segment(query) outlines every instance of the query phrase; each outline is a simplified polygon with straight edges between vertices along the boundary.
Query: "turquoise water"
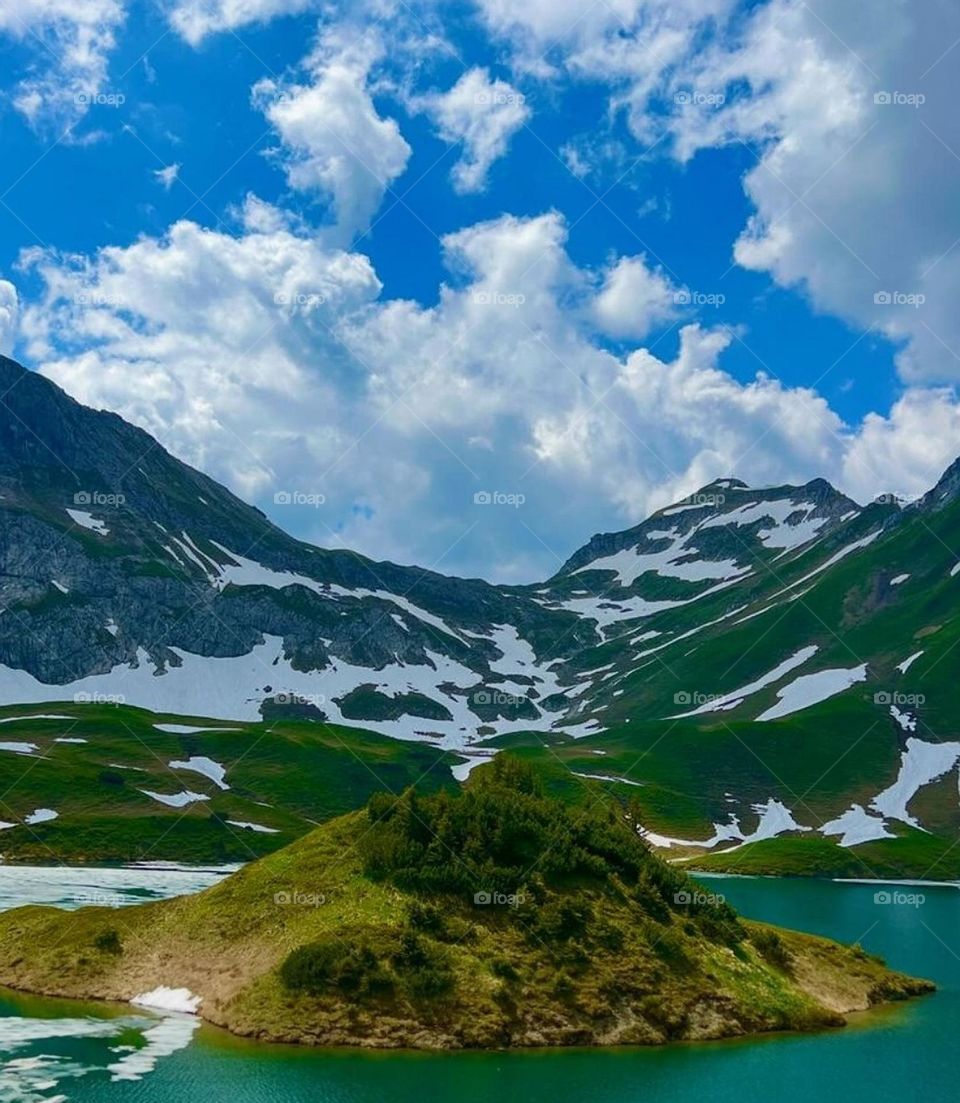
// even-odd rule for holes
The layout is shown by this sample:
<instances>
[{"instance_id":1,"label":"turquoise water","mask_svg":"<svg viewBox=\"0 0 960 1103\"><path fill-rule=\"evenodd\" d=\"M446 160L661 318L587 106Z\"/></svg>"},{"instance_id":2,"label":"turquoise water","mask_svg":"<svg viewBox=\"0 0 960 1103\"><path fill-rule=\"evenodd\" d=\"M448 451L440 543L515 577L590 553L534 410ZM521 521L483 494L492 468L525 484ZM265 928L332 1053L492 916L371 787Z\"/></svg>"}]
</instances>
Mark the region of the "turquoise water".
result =
<instances>
[{"instance_id":1,"label":"turquoise water","mask_svg":"<svg viewBox=\"0 0 960 1103\"><path fill-rule=\"evenodd\" d=\"M701 1099L707 1103L834 1103L960 1100L960 956L960 891L946 887L903 887L900 893L924 895L923 904L875 903L876 886L762 879L722 879L709 882L746 915L836 937L884 955L893 966L934 979L941 989L932 997L861 1016L852 1028L815 1035L641 1049L479 1054L406 1054L312 1051L253 1045L187 1019L157 1020L119 1008L107 1017L102 1009L45 1000L1 999L0 1011L0 1103L68 1100L92 1103L379 1103L506 1103L547 1100L551 1103L675 1103Z\"/></svg>"}]
</instances>

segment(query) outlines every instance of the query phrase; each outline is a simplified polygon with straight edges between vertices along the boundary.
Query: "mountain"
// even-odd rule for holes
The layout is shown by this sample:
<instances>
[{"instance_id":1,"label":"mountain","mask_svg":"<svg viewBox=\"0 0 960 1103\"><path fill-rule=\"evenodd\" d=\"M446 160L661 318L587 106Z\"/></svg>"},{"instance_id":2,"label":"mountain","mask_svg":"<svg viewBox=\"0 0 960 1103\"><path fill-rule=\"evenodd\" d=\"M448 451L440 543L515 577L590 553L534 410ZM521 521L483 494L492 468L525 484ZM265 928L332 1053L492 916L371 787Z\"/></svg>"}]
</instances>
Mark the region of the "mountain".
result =
<instances>
[{"instance_id":1,"label":"mountain","mask_svg":"<svg viewBox=\"0 0 960 1103\"><path fill-rule=\"evenodd\" d=\"M2 838L10 853L104 853L107 838L133 839L146 821L181 819L149 836L165 852L190 827L200 854L236 856L227 825L243 824L254 854L362 802L377 785L449 784L505 746L541 763L572 800L588 793L636 803L638 825L651 843L697 865L853 875L960 875L959 710L953 690L960 577L960 460L920 499L907 505L886 497L861 507L819 478L802 486L750 487L733 477L720 479L626 531L594 535L551 579L530 586L495 586L306 545L113 414L83 408L46 379L0 358L0 696L11 707L1 716L0 785L7 784Z\"/></svg>"},{"instance_id":2,"label":"mountain","mask_svg":"<svg viewBox=\"0 0 960 1103\"><path fill-rule=\"evenodd\" d=\"M619 811L602 805L579 811L541 793L534 771L503 755L456 797L378 794L364 810L333 820L296 843L243 869L199 895L122 909L90 907L68 914L53 908L26 907L0 915L0 982L21 990L79 998L110 999L196 1013L237 1033L266 1040L325 1045L432 1048L645 1044L843 1025L843 1014L930 991L934 986L890 971L862 949L740 920L721 897L704 893L688 876L651 855Z\"/></svg>"}]
</instances>

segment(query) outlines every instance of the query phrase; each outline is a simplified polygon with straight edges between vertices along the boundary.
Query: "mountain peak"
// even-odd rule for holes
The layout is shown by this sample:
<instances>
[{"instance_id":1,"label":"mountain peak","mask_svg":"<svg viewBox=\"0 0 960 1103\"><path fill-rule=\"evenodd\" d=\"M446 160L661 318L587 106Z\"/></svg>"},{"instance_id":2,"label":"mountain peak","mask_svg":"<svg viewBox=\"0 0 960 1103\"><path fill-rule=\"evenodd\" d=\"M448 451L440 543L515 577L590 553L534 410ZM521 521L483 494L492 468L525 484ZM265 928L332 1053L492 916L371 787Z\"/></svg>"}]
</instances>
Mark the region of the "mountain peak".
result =
<instances>
[{"instance_id":1,"label":"mountain peak","mask_svg":"<svg viewBox=\"0 0 960 1103\"><path fill-rule=\"evenodd\" d=\"M924 495L916 504L918 508L929 510L937 510L943 508L960 496L960 456L949 465L933 488Z\"/></svg>"}]
</instances>

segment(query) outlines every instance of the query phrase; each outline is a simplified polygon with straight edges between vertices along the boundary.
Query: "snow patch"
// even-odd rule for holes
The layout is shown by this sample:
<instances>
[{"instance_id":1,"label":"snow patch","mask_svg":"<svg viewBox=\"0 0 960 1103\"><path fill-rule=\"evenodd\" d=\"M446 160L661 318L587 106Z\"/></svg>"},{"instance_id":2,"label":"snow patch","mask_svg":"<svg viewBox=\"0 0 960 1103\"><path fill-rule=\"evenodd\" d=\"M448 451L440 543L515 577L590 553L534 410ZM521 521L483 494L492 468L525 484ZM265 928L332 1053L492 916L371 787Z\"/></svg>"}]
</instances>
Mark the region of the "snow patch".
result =
<instances>
[{"instance_id":1,"label":"snow patch","mask_svg":"<svg viewBox=\"0 0 960 1103\"><path fill-rule=\"evenodd\" d=\"M865 681L867 676L867 667L865 663L853 668L833 668L802 676L777 691L778 702L757 717L757 721L768 721L792 714L812 706L840 693L859 682Z\"/></svg>"},{"instance_id":2,"label":"snow patch","mask_svg":"<svg viewBox=\"0 0 960 1103\"><path fill-rule=\"evenodd\" d=\"M202 1001L202 997L195 995L186 987L174 988L165 986L158 987L134 997L129 1002L135 1005L155 1010L195 1015Z\"/></svg>"},{"instance_id":3,"label":"snow patch","mask_svg":"<svg viewBox=\"0 0 960 1103\"><path fill-rule=\"evenodd\" d=\"M869 815L860 804L854 804L840 816L821 826L821 833L826 836L840 834L839 845L845 848L880 839L894 837L887 829L885 822L882 818Z\"/></svg>"},{"instance_id":4,"label":"snow patch","mask_svg":"<svg viewBox=\"0 0 960 1103\"><path fill-rule=\"evenodd\" d=\"M882 815L918 827L922 826L907 810L908 805L919 789L945 775L955 766L960 755L960 742L928 743L914 737L907 740L906 749L902 752L899 773L895 782L871 801L871 807Z\"/></svg>"},{"instance_id":5,"label":"snow patch","mask_svg":"<svg viewBox=\"0 0 960 1103\"><path fill-rule=\"evenodd\" d=\"M52 821L58 818L59 814L54 810L47 808L37 808L25 818L24 822L29 825L34 825Z\"/></svg>"},{"instance_id":6,"label":"snow patch","mask_svg":"<svg viewBox=\"0 0 960 1103\"><path fill-rule=\"evenodd\" d=\"M695 709L688 712L669 717L669 719L678 719L716 711L723 711L737 707L747 697L772 684L813 656L818 650L818 645L810 645L799 650L768 672L749 684L727 694L709 701Z\"/></svg>"},{"instance_id":7,"label":"snow patch","mask_svg":"<svg viewBox=\"0 0 960 1103\"><path fill-rule=\"evenodd\" d=\"M248 829L258 833L274 834L279 833L279 829L272 828L253 822L243 821L227 820L226 822L231 825L243 829Z\"/></svg>"},{"instance_id":8,"label":"snow patch","mask_svg":"<svg viewBox=\"0 0 960 1103\"><path fill-rule=\"evenodd\" d=\"M209 732L229 732L241 730L233 727L206 727L178 724L156 723L152 726L158 730L163 732L177 734L191 734Z\"/></svg>"},{"instance_id":9,"label":"snow patch","mask_svg":"<svg viewBox=\"0 0 960 1103\"><path fill-rule=\"evenodd\" d=\"M110 531L102 520L93 517L89 512L81 510L74 510L69 508L65 510L74 522L84 528L100 535L108 535Z\"/></svg>"},{"instance_id":10,"label":"snow patch","mask_svg":"<svg viewBox=\"0 0 960 1103\"><path fill-rule=\"evenodd\" d=\"M896 705L890 705L890 714L904 731L915 732L917 725L917 719L908 713L901 711Z\"/></svg>"},{"instance_id":11,"label":"snow patch","mask_svg":"<svg viewBox=\"0 0 960 1103\"><path fill-rule=\"evenodd\" d=\"M905 674L916 660L924 654L923 649L911 655L901 663L897 665L896 669L900 672Z\"/></svg>"},{"instance_id":12,"label":"snow patch","mask_svg":"<svg viewBox=\"0 0 960 1103\"><path fill-rule=\"evenodd\" d=\"M145 795L169 807L182 808L192 803L210 800L207 795L199 794L186 790L173 794L161 794L146 790L139 790Z\"/></svg>"},{"instance_id":13,"label":"snow patch","mask_svg":"<svg viewBox=\"0 0 960 1103\"><path fill-rule=\"evenodd\" d=\"M192 756L185 760L176 760L168 763L170 768L176 770L184 770L194 772L206 777L223 790L229 790L230 786L225 783L225 767L206 756Z\"/></svg>"}]
</instances>

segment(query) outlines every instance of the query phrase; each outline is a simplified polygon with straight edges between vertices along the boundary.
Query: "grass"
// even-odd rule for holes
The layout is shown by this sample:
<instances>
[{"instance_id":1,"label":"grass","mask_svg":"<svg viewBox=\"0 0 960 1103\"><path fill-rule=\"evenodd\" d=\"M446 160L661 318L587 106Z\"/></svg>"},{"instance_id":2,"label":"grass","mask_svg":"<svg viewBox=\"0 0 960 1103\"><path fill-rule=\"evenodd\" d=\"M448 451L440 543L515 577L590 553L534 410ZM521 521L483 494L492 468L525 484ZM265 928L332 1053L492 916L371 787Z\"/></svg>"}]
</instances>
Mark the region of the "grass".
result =
<instances>
[{"instance_id":1,"label":"grass","mask_svg":"<svg viewBox=\"0 0 960 1103\"><path fill-rule=\"evenodd\" d=\"M210 720L209 728L232 729L180 734L159 731L156 723L184 723L181 717L157 715L131 707L72 703L1 709L0 718L26 716L32 712L70 716L69 720L15 720L0 725L0 741L33 743L38 749L30 756L0 750L0 820L19 825L0 832L0 843L6 860L92 862L168 859L197 862L250 860L293 841L320 823L363 805L374 791L400 792L415 782L426 792L456 785L448 767L458 759L428 745L397 741L362 730L306 721L282 721L252 724ZM225 765L229 790L224 791L199 773L169 767L197 755ZM172 795L186 788L209 799L173 809L143 794L143 790ZM51 808L59 814L56 820L34 826L22 822L37 808ZM271 827L273 835L230 825L228 819ZM203 719L189 718L188 725L203 726ZM82 743L57 742L62 738L86 740Z\"/></svg>"}]
</instances>

